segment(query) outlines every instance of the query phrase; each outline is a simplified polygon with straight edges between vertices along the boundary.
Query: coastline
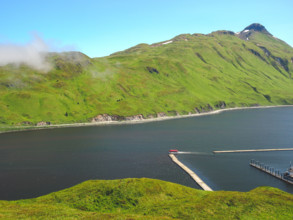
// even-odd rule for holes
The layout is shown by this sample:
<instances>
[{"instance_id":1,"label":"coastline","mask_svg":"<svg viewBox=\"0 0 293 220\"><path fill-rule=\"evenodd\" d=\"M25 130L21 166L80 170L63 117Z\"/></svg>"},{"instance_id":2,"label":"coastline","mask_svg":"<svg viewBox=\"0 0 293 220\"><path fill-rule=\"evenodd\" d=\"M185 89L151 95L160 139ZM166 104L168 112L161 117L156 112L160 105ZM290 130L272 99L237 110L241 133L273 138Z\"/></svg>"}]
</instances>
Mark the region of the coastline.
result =
<instances>
[{"instance_id":1,"label":"coastline","mask_svg":"<svg viewBox=\"0 0 293 220\"><path fill-rule=\"evenodd\" d=\"M150 118L138 120L133 120L111 121L89 122L80 123L60 124L54 124L42 126L31 126L26 129L26 127L22 126L16 126L6 127L4 128L11 129L20 129L18 130L17 130L0 131L0 134L6 133L17 132L29 131L45 129L63 128L70 127L83 127L96 126L117 125L134 124L147 123L161 121L176 119L205 116L216 114L219 114L226 111L244 110L255 109L277 108L286 107L293 107L293 105L274 105L270 106L264 106L242 107L226 108L200 113L196 113L185 115L170 116L166 116L154 118Z\"/></svg>"}]
</instances>

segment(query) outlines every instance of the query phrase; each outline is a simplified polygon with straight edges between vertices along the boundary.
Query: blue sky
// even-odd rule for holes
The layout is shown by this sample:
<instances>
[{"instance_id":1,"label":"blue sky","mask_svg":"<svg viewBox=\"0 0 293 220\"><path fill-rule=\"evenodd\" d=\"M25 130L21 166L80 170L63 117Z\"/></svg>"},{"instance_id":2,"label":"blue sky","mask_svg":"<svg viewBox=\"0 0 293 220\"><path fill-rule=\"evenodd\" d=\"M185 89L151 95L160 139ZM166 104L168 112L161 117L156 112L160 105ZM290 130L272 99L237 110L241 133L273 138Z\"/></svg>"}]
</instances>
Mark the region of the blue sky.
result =
<instances>
[{"instance_id":1,"label":"blue sky","mask_svg":"<svg viewBox=\"0 0 293 220\"><path fill-rule=\"evenodd\" d=\"M212 0L120 0L52 0L48 1L36 0L21 1L17 0L0 0L1 8L0 18L1 22L0 43L27 43L31 38L31 32L37 32L46 41L64 50L78 50L92 57L106 56L114 52L126 49L140 43L153 43L169 39L183 33L201 33L206 34L216 30L230 30L236 32L255 22L263 24L273 35L285 41L292 46L293 42L293 0L247 0L243 1L227 0L216 1Z\"/></svg>"}]
</instances>

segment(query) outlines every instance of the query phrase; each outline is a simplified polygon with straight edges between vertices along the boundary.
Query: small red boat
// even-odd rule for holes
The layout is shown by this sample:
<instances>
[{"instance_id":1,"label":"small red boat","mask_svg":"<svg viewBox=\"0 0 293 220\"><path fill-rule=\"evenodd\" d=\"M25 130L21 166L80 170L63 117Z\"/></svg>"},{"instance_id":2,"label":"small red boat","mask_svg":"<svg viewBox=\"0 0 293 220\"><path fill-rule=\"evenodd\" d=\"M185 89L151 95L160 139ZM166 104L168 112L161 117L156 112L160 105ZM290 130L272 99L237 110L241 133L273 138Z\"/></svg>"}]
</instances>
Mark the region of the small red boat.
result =
<instances>
[{"instance_id":1,"label":"small red boat","mask_svg":"<svg viewBox=\"0 0 293 220\"><path fill-rule=\"evenodd\" d=\"M179 151L176 149L173 149L169 150L169 153L177 153Z\"/></svg>"}]
</instances>

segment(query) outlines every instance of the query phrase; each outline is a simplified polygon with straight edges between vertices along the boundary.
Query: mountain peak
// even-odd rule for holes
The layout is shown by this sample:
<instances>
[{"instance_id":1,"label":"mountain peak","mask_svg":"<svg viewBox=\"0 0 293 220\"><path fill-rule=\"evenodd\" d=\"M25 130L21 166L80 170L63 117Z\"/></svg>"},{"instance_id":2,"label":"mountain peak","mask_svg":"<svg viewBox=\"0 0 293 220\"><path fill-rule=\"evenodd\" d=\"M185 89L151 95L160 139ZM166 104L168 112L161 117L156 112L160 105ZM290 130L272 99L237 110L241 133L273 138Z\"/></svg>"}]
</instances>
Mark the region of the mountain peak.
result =
<instances>
[{"instance_id":1,"label":"mountain peak","mask_svg":"<svg viewBox=\"0 0 293 220\"><path fill-rule=\"evenodd\" d=\"M271 36L273 35L269 33L264 26L258 23L254 23L248 26L243 30L240 32L236 33L238 37L245 40L249 40L252 35L253 37L253 34L257 32Z\"/></svg>"},{"instance_id":2,"label":"mountain peak","mask_svg":"<svg viewBox=\"0 0 293 220\"><path fill-rule=\"evenodd\" d=\"M266 29L264 26L258 23L254 23L250 25L245 28L242 32L249 31L253 31L260 32L266 34L271 35Z\"/></svg>"}]
</instances>

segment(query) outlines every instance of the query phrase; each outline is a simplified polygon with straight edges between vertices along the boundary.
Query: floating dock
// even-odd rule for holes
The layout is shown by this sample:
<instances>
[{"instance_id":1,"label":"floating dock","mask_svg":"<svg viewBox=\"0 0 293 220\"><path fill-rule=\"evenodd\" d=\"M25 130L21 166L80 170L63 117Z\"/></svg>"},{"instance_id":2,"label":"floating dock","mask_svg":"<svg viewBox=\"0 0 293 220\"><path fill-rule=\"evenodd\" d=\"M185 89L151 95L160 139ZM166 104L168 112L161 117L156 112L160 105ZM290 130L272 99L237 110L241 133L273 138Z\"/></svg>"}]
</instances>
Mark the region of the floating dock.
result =
<instances>
[{"instance_id":1,"label":"floating dock","mask_svg":"<svg viewBox=\"0 0 293 220\"><path fill-rule=\"evenodd\" d=\"M284 178L284 173L282 173L278 170L274 169L276 168L270 167L264 164L259 162L260 161L251 160L250 162L250 166L254 167L262 171L271 175L288 183L293 184L293 181L291 181L288 179Z\"/></svg>"},{"instance_id":2,"label":"floating dock","mask_svg":"<svg viewBox=\"0 0 293 220\"><path fill-rule=\"evenodd\" d=\"M170 153L169 155L173 162L175 163L191 176L191 177L203 190L208 191L213 191L202 179L186 166L178 160L176 156L174 154Z\"/></svg>"},{"instance_id":3,"label":"floating dock","mask_svg":"<svg viewBox=\"0 0 293 220\"><path fill-rule=\"evenodd\" d=\"M212 152L216 154L221 153L234 153L249 152L261 152L276 151L293 151L293 148L280 148L278 149L256 149L240 150L228 150L218 151L214 151Z\"/></svg>"}]
</instances>

